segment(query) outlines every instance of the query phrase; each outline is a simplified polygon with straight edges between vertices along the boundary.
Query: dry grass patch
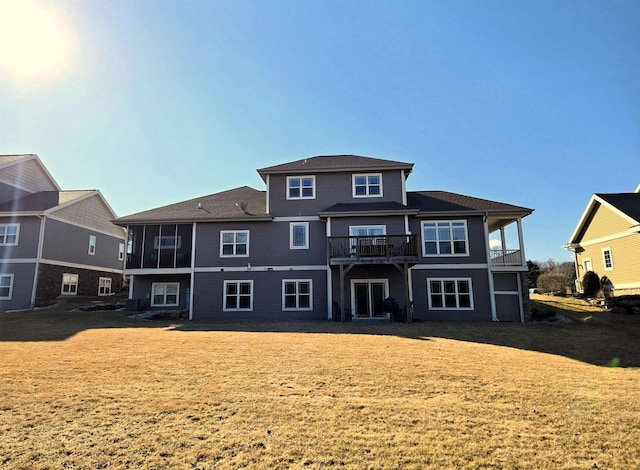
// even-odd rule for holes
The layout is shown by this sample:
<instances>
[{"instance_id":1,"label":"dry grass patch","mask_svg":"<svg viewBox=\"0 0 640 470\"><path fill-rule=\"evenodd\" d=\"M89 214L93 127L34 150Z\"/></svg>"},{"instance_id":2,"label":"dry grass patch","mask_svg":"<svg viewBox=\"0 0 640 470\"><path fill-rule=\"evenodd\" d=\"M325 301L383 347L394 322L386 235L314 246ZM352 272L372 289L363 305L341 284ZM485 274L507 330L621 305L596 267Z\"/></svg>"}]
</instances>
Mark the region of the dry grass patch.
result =
<instances>
[{"instance_id":1,"label":"dry grass patch","mask_svg":"<svg viewBox=\"0 0 640 470\"><path fill-rule=\"evenodd\" d=\"M459 323L377 324L287 323L170 325L157 322L130 322L120 313L73 313L49 311L37 313L0 315L0 379L3 391L0 406L0 467L32 469L59 468L354 468L609 468L637 468L640 464L639 358L624 350L604 351L604 357L578 351L615 330L618 343L630 336L638 338L638 328L585 318L569 325L542 325ZM623 357L620 368L603 367L611 352ZM555 343L564 339L565 351Z\"/></svg>"}]
</instances>

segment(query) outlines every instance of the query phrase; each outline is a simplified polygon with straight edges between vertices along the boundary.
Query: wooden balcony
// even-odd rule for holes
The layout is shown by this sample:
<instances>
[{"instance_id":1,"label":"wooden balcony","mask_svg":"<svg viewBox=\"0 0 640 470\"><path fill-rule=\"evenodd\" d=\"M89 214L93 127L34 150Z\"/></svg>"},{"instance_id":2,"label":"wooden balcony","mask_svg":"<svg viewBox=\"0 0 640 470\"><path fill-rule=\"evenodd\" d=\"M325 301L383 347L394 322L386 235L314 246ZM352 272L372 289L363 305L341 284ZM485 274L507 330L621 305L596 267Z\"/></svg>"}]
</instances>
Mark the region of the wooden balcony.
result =
<instances>
[{"instance_id":1,"label":"wooden balcony","mask_svg":"<svg viewBox=\"0 0 640 470\"><path fill-rule=\"evenodd\" d=\"M418 261L418 237L414 235L374 235L370 236L328 237L328 251L331 264L355 263L364 264L389 263L414 263Z\"/></svg>"}]
</instances>

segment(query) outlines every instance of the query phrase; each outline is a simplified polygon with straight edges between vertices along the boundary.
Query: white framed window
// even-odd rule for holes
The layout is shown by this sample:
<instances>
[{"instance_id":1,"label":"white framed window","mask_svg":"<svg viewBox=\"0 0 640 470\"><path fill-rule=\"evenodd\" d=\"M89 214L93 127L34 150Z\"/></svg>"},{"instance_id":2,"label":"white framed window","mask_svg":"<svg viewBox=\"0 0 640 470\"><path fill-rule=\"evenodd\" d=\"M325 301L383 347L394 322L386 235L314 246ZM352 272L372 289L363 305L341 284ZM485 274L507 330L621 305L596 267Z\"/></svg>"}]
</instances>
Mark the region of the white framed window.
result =
<instances>
[{"instance_id":1,"label":"white framed window","mask_svg":"<svg viewBox=\"0 0 640 470\"><path fill-rule=\"evenodd\" d=\"M603 262L605 271L606 270L614 270L612 256L612 252L610 247L606 247L602 249Z\"/></svg>"},{"instance_id":2,"label":"white framed window","mask_svg":"<svg viewBox=\"0 0 640 470\"><path fill-rule=\"evenodd\" d=\"M592 260L590 259L586 259L583 261L585 273L591 271L593 271L592 262Z\"/></svg>"},{"instance_id":3,"label":"white framed window","mask_svg":"<svg viewBox=\"0 0 640 470\"><path fill-rule=\"evenodd\" d=\"M89 236L89 241L88 254L91 255L95 255L96 251L96 244L97 240L96 236L92 235Z\"/></svg>"},{"instance_id":4,"label":"white framed window","mask_svg":"<svg viewBox=\"0 0 640 470\"><path fill-rule=\"evenodd\" d=\"M290 225L290 249L309 249L309 234L308 229L309 225L308 222L291 222Z\"/></svg>"},{"instance_id":5,"label":"white framed window","mask_svg":"<svg viewBox=\"0 0 640 470\"><path fill-rule=\"evenodd\" d=\"M456 310L473 310L473 299L472 282L470 278L445 278L443 279L427 279L427 289L429 309Z\"/></svg>"},{"instance_id":6,"label":"white framed window","mask_svg":"<svg viewBox=\"0 0 640 470\"><path fill-rule=\"evenodd\" d=\"M111 289L112 279L110 278L100 277L99 280L98 296L106 296L111 295Z\"/></svg>"},{"instance_id":7,"label":"white framed window","mask_svg":"<svg viewBox=\"0 0 640 470\"><path fill-rule=\"evenodd\" d=\"M245 230L241 231L220 231L220 257L245 257L249 256L249 230Z\"/></svg>"},{"instance_id":8,"label":"white framed window","mask_svg":"<svg viewBox=\"0 0 640 470\"><path fill-rule=\"evenodd\" d=\"M125 250L125 244L123 243L119 243L118 250L118 259L119 261L123 261L124 260Z\"/></svg>"},{"instance_id":9,"label":"white framed window","mask_svg":"<svg viewBox=\"0 0 640 470\"><path fill-rule=\"evenodd\" d=\"M423 256L468 256L468 234L466 220L453 220L451 221L422 221L421 223L423 242Z\"/></svg>"},{"instance_id":10,"label":"white framed window","mask_svg":"<svg viewBox=\"0 0 640 470\"><path fill-rule=\"evenodd\" d=\"M172 250L177 248L180 249L181 247L181 236L169 235L167 236L164 235L160 236L154 236L154 249L170 249Z\"/></svg>"},{"instance_id":11,"label":"white framed window","mask_svg":"<svg viewBox=\"0 0 640 470\"><path fill-rule=\"evenodd\" d=\"M363 197L383 197L382 178L382 173L377 173L375 174L356 174L352 175L352 192L354 198Z\"/></svg>"},{"instance_id":12,"label":"white framed window","mask_svg":"<svg viewBox=\"0 0 640 470\"><path fill-rule=\"evenodd\" d=\"M290 280L285 280L282 281L282 309L285 311L312 310L312 279Z\"/></svg>"},{"instance_id":13,"label":"white framed window","mask_svg":"<svg viewBox=\"0 0 640 470\"><path fill-rule=\"evenodd\" d=\"M20 224L0 224L0 246L13 246L18 245L18 241L19 235Z\"/></svg>"},{"instance_id":14,"label":"white framed window","mask_svg":"<svg viewBox=\"0 0 640 470\"><path fill-rule=\"evenodd\" d=\"M14 274L2 274L0 277L0 300L11 300L12 296L13 282L14 278Z\"/></svg>"},{"instance_id":15,"label":"white framed window","mask_svg":"<svg viewBox=\"0 0 640 470\"><path fill-rule=\"evenodd\" d=\"M77 295L78 283L79 278L78 274L63 273L62 282L62 286L61 295Z\"/></svg>"},{"instance_id":16,"label":"white framed window","mask_svg":"<svg viewBox=\"0 0 640 470\"><path fill-rule=\"evenodd\" d=\"M152 283L152 291L151 306L161 306L166 307L179 305L179 294L180 282L170 282L168 283Z\"/></svg>"},{"instance_id":17,"label":"white framed window","mask_svg":"<svg viewBox=\"0 0 640 470\"><path fill-rule=\"evenodd\" d=\"M291 176L287 177L287 199L315 199L315 176L311 175L307 176Z\"/></svg>"},{"instance_id":18,"label":"white framed window","mask_svg":"<svg viewBox=\"0 0 640 470\"><path fill-rule=\"evenodd\" d=\"M224 284L223 311L253 311L253 280L225 280Z\"/></svg>"}]
</instances>

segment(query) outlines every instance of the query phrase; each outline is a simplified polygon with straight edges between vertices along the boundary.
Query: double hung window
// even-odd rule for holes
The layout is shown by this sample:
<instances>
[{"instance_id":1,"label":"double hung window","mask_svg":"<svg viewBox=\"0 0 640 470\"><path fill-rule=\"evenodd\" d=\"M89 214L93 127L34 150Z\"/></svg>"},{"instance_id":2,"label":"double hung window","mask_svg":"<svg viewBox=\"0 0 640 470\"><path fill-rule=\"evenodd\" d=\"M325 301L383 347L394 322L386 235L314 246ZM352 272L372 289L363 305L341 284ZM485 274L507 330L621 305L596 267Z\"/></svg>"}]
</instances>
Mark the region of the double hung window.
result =
<instances>
[{"instance_id":1,"label":"double hung window","mask_svg":"<svg viewBox=\"0 0 640 470\"><path fill-rule=\"evenodd\" d=\"M224 282L224 300L223 311L253 311L253 280L243 281L229 280Z\"/></svg>"},{"instance_id":2,"label":"double hung window","mask_svg":"<svg viewBox=\"0 0 640 470\"><path fill-rule=\"evenodd\" d=\"M62 295L77 295L78 283L79 278L78 274L64 273L62 280Z\"/></svg>"},{"instance_id":3,"label":"double hung window","mask_svg":"<svg viewBox=\"0 0 640 470\"><path fill-rule=\"evenodd\" d=\"M19 224L0 224L0 246L18 245L19 228Z\"/></svg>"},{"instance_id":4,"label":"double hung window","mask_svg":"<svg viewBox=\"0 0 640 470\"><path fill-rule=\"evenodd\" d=\"M283 280L282 302L283 306L283 310L312 310L312 280Z\"/></svg>"},{"instance_id":5,"label":"double hung window","mask_svg":"<svg viewBox=\"0 0 640 470\"><path fill-rule=\"evenodd\" d=\"M221 236L220 257L244 257L249 256L249 233L248 229L243 231L221 231Z\"/></svg>"},{"instance_id":6,"label":"double hung window","mask_svg":"<svg viewBox=\"0 0 640 470\"><path fill-rule=\"evenodd\" d=\"M292 177L287 177L287 199L315 199L315 176L306 176Z\"/></svg>"},{"instance_id":7,"label":"double hung window","mask_svg":"<svg viewBox=\"0 0 640 470\"><path fill-rule=\"evenodd\" d=\"M471 281L468 277L463 279L427 279L428 300L430 309L459 310L469 310L473 309L473 299Z\"/></svg>"},{"instance_id":8,"label":"double hung window","mask_svg":"<svg viewBox=\"0 0 640 470\"><path fill-rule=\"evenodd\" d=\"M10 300L12 297L12 293L14 274L2 274L0 277L0 300Z\"/></svg>"},{"instance_id":9,"label":"double hung window","mask_svg":"<svg viewBox=\"0 0 640 470\"><path fill-rule=\"evenodd\" d=\"M98 296L106 296L111 295L111 289L112 279L110 278L100 277L99 280Z\"/></svg>"},{"instance_id":10,"label":"double hung window","mask_svg":"<svg viewBox=\"0 0 640 470\"><path fill-rule=\"evenodd\" d=\"M380 197L383 195L382 188L382 174L356 174L352 176L352 181L353 197Z\"/></svg>"},{"instance_id":11,"label":"double hung window","mask_svg":"<svg viewBox=\"0 0 640 470\"><path fill-rule=\"evenodd\" d=\"M468 255L468 238L466 221L462 220L458 221L422 221L423 249L423 256L464 255Z\"/></svg>"},{"instance_id":12,"label":"double hung window","mask_svg":"<svg viewBox=\"0 0 640 470\"><path fill-rule=\"evenodd\" d=\"M151 306L179 306L179 282L172 282L170 283L152 283L152 297Z\"/></svg>"}]
</instances>

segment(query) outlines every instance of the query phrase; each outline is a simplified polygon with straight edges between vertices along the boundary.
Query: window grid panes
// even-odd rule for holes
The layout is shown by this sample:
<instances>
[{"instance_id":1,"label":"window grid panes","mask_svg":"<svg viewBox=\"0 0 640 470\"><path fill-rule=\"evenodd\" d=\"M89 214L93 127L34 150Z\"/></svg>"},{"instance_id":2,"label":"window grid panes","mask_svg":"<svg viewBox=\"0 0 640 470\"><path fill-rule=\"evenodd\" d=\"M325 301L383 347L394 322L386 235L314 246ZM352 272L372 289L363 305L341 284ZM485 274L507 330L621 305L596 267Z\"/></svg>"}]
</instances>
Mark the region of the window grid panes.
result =
<instances>
[{"instance_id":1,"label":"window grid panes","mask_svg":"<svg viewBox=\"0 0 640 470\"><path fill-rule=\"evenodd\" d=\"M431 279L427 281L429 301L429 308L434 309L441 309L458 310L473 309L473 303L470 279Z\"/></svg>"},{"instance_id":2,"label":"window grid panes","mask_svg":"<svg viewBox=\"0 0 640 470\"><path fill-rule=\"evenodd\" d=\"M308 223L290 223L290 249L304 249L308 248Z\"/></svg>"},{"instance_id":3,"label":"window grid panes","mask_svg":"<svg viewBox=\"0 0 640 470\"><path fill-rule=\"evenodd\" d=\"M18 240L19 224L4 224L0 226L0 245L16 245Z\"/></svg>"},{"instance_id":4,"label":"window grid panes","mask_svg":"<svg viewBox=\"0 0 640 470\"><path fill-rule=\"evenodd\" d=\"M79 278L77 274L64 273L62 283L62 294L69 295L77 295L78 280Z\"/></svg>"},{"instance_id":5,"label":"window grid panes","mask_svg":"<svg viewBox=\"0 0 640 470\"><path fill-rule=\"evenodd\" d=\"M464 255L468 254L468 247L466 221L439 221L435 222L422 222L424 256L443 255Z\"/></svg>"},{"instance_id":6,"label":"window grid panes","mask_svg":"<svg viewBox=\"0 0 640 470\"><path fill-rule=\"evenodd\" d=\"M603 249L603 253L604 265L605 269L609 270L613 269L613 265L611 251L609 248L605 248L607 249Z\"/></svg>"},{"instance_id":7,"label":"window grid panes","mask_svg":"<svg viewBox=\"0 0 640 470\"><path fill-rule=\"evenodd\" d=\"M283 280L283 310L312 310L312 303L311 280Z\"/></svg>"},{"instance_id":8,"label":"window grid panes","mask_svg":"<svg viewBox=\"0 0 640 470\"><path fill-rule=\"evenodd\" d=\"M98 295L101 296L107 296L111 294L111 289L112 279L110 278L105 278L101 277L100 279L99 277L99 284Z\"/></svg>"},{"instance_id":9,"label":"window grid panes","mask_svg":"<svg viewBox=\"0 0 640 470\"><path fill-rule=\"evenodd\" d=\"M252 303L253 281L225 281L224 286L225 290L224 301L224 310L236 311L237 310L245 310L249 311L252 310Z\"/></svg>"},{"instance_id":10,"label":"window grid panes","mask_svg":"<svg viewBox=\"0 0 640 470\"><path fill-rule=\"evenodd\" d=\"M152 306L177 306L179 303L179 283L152 283Z\"/></svg>"},{"instance_id":11,"label":"window grid panes","mask_svg":"<svg viewBox=\"0 0 640 470\"><path fill-rule=\"evenodd\" d=\"M353 197L369 197L382 196L382 174L372 174L368 175L353 175Z\"/></svg>"},{"instance_id":12,"label":"window grid panes","mask_svg":"<svg viewBox=\"0 0 640 470\"><path fill-rule=\"evenodd\" d=\"M248 256L249 242L249 231L223 231L221 234L221 257L242 256Z\"/></svg>"},{"instance_id":13,"label":"window grid panes","mask_svg":"<svg viewBox=\"0 0 640 470\"><path fill-rule=\"evenodd\" d=\"M12 293L13 278L13 274L4 274L0 276L0 299L11 299Z\"/></svg>"},{"instance_id":14,"label":"window grid panes","mask_svg":"<svg viewBox=\"0 0 640 470\"><path fill-rule=\"evenodd\" d=\"M315 198L315 176L303 176L301 177L287 177L287 199L311 199Z\"/></svg>"}]
</instances>

